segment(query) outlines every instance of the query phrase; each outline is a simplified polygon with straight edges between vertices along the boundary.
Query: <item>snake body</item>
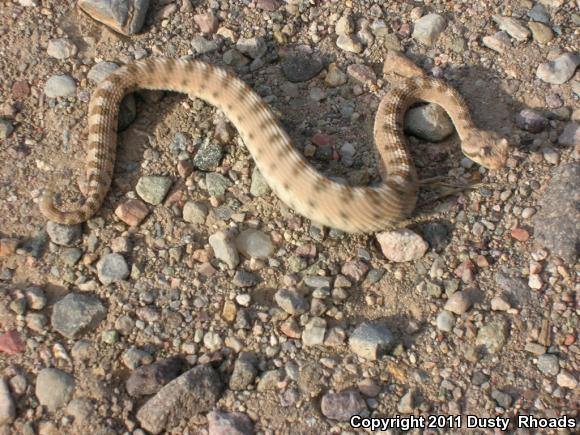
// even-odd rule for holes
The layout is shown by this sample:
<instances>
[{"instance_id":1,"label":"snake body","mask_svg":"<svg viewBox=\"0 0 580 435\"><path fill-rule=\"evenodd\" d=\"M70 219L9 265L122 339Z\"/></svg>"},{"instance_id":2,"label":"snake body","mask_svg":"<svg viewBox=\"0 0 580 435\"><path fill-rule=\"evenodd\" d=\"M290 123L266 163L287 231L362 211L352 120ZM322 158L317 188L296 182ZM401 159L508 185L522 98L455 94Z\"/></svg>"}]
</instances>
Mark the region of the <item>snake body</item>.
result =
<instances>
[{"instance_id":1,"label":"snake body","mask_svg":"<svg viewBox=\"0 0 580 435\"><path fill-rule=\"evenodd\" d=\"M124 95L138 89L168 90L186 93L202 99L222 110L237 129L262 174L274 193L286 204L300 214L319 224L349 232L371 232L389 227L407 218L414 209L417 197L418 181L414 165L405 144L403 125L405 111L417 101L427 101L439 104L448 112L461 139L464 153L479 163L491 168L501 167L505 162L507 142L491 133L479 130L473 125L465 102L459 93L442 81L424 76L406 79L380 102L374 126L375 141L380 161L382 181L378 186L352 187L334 181L317 172L292 144L290 138L266 104L247 84L225 70L197 60L177 60L161 58L134 63L120 67L99 84L92 96L89 106L89 131L86 175L88 191L84 203L74 210L64 211L56 208L52 192L46 192L40 202L41 211L49 220L64 224L73 224L85 221L99 210L111 185L116 153L116 133L119 105Z\"/></svg>"}]
</instances>

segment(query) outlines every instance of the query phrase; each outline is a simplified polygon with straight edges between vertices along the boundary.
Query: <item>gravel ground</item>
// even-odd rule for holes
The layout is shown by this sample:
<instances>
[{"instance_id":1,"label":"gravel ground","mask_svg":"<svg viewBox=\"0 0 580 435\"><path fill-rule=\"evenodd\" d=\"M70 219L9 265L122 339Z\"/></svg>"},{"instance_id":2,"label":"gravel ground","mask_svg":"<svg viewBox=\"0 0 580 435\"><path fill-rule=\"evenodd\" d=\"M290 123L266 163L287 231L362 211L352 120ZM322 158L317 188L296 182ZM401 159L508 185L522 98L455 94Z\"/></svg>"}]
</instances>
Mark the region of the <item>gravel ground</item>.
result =
<instances>
[{"instance_id":1,"label":"gravel ground","mask_svg":"<svg viewBox=\"0 0 580 435\"><path fill-rule=\"evenodd\" d=\"M580 3L569 0L458 2L353 0L339 1L291 0L171 0L81 1L10 0L0 3L0 199L0 434L144 434L357 433L349 417L444 416L446 427L425 429L426 434L465 432L469 415L479 417L474 432L488 433L505 418L510 430L525 434L551 430L518 428L519 417L568 426L558 433L576 433L580 425L579 271L580 101ZM157 56L193 56L230 69L250 84L279 116L298 149L322 172L355 185L378 181L371 127L380 98L389 88L382 61L400 51L433 76L447 80L465 96L478 126L504 134L513 145L507 167L490 173L462 156L449 119L432 105L410 109L405 125L420 177L448 176L456 183L473 185L451 195L435 186L422 187L414 222L406 228L362 237L316 226L292 212L271 194L235 130L218 110L192 97L158 92L139 92L125 98L120 110L119 152L113 185L99 214L81 226L48 225L36 206L44 187L53 183L64 203L78 200L83 163L88 101L95 85L121 64Z\"/></svg>"}]
</instances>

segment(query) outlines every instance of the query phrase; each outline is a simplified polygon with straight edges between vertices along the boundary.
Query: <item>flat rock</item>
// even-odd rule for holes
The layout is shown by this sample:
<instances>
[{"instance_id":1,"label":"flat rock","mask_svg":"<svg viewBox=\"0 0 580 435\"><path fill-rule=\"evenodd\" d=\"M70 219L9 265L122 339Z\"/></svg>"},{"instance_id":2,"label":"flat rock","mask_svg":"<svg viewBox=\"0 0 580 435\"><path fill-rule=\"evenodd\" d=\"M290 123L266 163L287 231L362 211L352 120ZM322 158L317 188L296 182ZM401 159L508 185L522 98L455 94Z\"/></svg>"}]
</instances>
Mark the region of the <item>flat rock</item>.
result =
<instances>
[{"instance_id":1,"label":"flat rock","mask_svg":"<svg viewBox=\"0 0 580 435\"><path fill-rule=\"evenodd\" d=\"M189 420L192 416L212 410L221 396L224 385L217 372L208 366L197 366L173 380L166 385L140 408L136 416L143 429L153 434L158 434L166 430L170 430L184 420Z\"/></svg>"},{"instance_id":2,"label":"flat rock","mask_svg":"<svg viewBox=\"0 0 580 435\"><path fill-rule=\"evenodd\" d=\"M65 406L71 400L75 387L75 381L72 376L56 368L45 368L39 372L36 381L35 393L41 405L46 406L49 412L53 412Z\"/></svg>"},{"instance_id":3,"label":"flat rock","mask_svg":"<svg viewBox=\"0 0 580 435\"><path fill-rule=\"evenodd\" d=\"M321 404L321 411L323 415L329 419L346 422L354 415L360 415L365 416L369 414L369 411L365 400L358 392L349 390L337 393L327 393L322 397Z\"/></svg>"},{"instance_id":4,"label":"flat rock","mask_svg":"<svg viewBox=\"0 0 580 435\"><path fill-rule=\"evenodd\" d=\"M267 45L263 37L253 37L251 38L241 38L237 41L236 46L237 50L253 59L260 58L266 53L267 49Z\"/></svg>"},{"instance_id":5,"label":"flat rock","mask_svg":"<svg viewBox=\"0 0 580 435\"><path fill-rule=\"evenodd\" d=\"M536 22L530 21L528 24L533 36L533 39L537 42L541 44L546 44L554 39L554 34L550 27L544 24Z\"/></svg>"},{"instance_id":6,"label":"flat rock","mask_svg":"<svg viewBox=\"0 0 580 435\"><path fill-rule=\"evenodd\" d=\"M434 13L430 13L418 19L414 24L414 29L412 35L414 39L428 46L432 46L438 38L440 34L446 27L446 20L441 16Z\"/></svg>"},{"instance_id":7,"label":"flat rock","mask_svg":"<svg viewBox=\"0 0 580 435\"><path fill-rule=\"evenodd\" d=\"M94 19L125 35L132 35L138 33L141 29L145 20L150 1L148 0L78 0L79 7L86 13Z\"/></svg>"},{"instance_id":8,"label":"flat rock","mask_svg":"<svg viewBox=\"0 0 580 435\"><path fill-rule=\"evenodd\" d=\"M391 348L394 342L394 338L391 332L384 322L380 321L367 321L360 324L352 333L349 339L349 346L352 351L359 356L368 360L374 361L386 354Z\"/></svg>"},{"instance_id":9,"label":"flat rock","mask_svg":"<svg viewBox=\"0 0 580 435\"><path fill-rule=\"evenodd\" d=\"M54 304L51 320L52 327L59 333L68 338L77 338L86 330L95 328L104 318L106 314L106 310L100 301L95 297L85 294L70 293L58 302Z\"/></svg>"},{"instance_id":10,"label":"flat rock","mask_svg":"<svg viewBox=\"0 0 580 435\"><path fill-rule=\"evenodd\" d=\"M533 218L535 240L550 251L554 255L558 256L571 263L575 262L578 256L578 248L580 244L580 222L578 218L578 200L580 193L580 166L575 163L570 163L556 169L549 183L540 200L540 209Z\"/></svg>"},{"instance_id":11,"label":"flat rock","mask_svg":"<svg viewBox=\"0 0 580 435\"><path fill-rule=\"evenodd\" d=\"M564 53L554 60L539 65L536 71L536 76L543 81L552 84L563 84L572 78L577 67L580 63L580 56L572 53Z\"/></svg>"},{"instance_id":12,"label":"flat rock","mask_svg":"<svg viewBox=\"0 0 580 435\"><path fill-rule=\"evenodd\" d=\"M403 262L412 261L421 258L428 249L428 245L419 235L408 229L400 229L396 230L379 233L376 237L383 253L388 260L396 262Z\"/></svg>"},{"instance_id":13,"label":"flat rock","mask_svg":"<svg viewBox=\"0 0 580 435\"><path fill-rule=\"evenodd\" d=\"M144 202L138 199L129 199L116 206L115 213L117 217L127 224L131 226L136 226L140 224L147 216L149 214L149 210Z\"/></svg>"},{"instance_id":14,"label":"flat rock","mask_svg":"<svg viewBox=\"0 0 580 435\"><path fill-rule=\"evenodd\" d=\"M246 352L241 352L239 356L235 361L233 371L229 381L229 387L231 390L238 391L247 389L252 384L256 378L258 371L256 367L257 363L257 360L254 354Z\"/></svg>"}]
</instances>

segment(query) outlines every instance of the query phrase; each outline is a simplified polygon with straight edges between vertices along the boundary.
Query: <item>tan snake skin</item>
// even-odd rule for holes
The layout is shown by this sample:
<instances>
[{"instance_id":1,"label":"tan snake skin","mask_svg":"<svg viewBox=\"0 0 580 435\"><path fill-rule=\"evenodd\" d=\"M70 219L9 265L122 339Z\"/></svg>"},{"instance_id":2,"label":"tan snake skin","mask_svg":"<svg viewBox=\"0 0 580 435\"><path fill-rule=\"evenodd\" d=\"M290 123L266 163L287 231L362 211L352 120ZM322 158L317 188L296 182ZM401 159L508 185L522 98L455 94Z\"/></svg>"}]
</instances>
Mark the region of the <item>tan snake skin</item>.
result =
<instances>
[{"instance_id":1,"label":"tan snake skin","mask_svg":"<svg viewBox=\"0 0 580 435\"><path fill-rule=\"evenodd\" d=\"M46 192L40 202L40 209L47 218L58 223L73 224L85 221L99 210L111 184L116 154L116 131L119 105L124 95L137 89L159 89L187 93L202 99L220 109L235 126L273 192L286 204L300 214L319 224L349 232L370 232L390 227L408 217L415 207L418 185L416 171L406 146L403 131L404 112L417 101L427 101L441 105L449 114L461 139L463 152L474 161L490 169L504 167L508 150L508 142L492 132L479 130L473 125L466 104L458 92L440 80L423 76L406 79L381 101L376 116L374 132L383 181L376 187L350 187L333 181L317 172L293 146L287 134L262 99L242 81L224 70L196 60L175 60L162 58L126 65L118 69L100 83L92 96L89 107L89 128L87 166L88 191L85 202L75 210L63 211L55 207L52 192Z\"/></svg>"}]
</instances>

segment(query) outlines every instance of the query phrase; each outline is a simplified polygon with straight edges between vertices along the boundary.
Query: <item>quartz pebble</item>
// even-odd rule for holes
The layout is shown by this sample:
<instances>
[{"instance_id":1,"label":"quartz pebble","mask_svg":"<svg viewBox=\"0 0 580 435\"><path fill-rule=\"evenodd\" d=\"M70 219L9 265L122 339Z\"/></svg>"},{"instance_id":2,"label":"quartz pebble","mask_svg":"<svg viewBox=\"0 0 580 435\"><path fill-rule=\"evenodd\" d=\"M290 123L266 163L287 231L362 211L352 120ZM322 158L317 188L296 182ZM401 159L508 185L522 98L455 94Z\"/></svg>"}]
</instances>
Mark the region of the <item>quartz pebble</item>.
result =
<instances>
[{"instance_id":1,"label":"quartz pebble","mask_svg":"<svg viewBox=\"0 0 580 435\"><path fill-rule=\"evenodd\" d=\"M418 41L428 46L432 46L438 38L440 33L445 29L446 25L445 19L441 16L434 13L430 13L420 18L415 22L412 37Z\"/></svg>"},{"instance_id":2,"label":"quartz pebble","mask_svg":"<svg viewBox=\"0 0 580 435\"><path fill-rule=\"evenodd\" d=\"M580 64L580 56L572 53L564 53L554 60L539 65L536 71L536 76L543 81L552 84L562 84L568 81L573 76L577 66Z\"/></svg>"}]
</instances>

